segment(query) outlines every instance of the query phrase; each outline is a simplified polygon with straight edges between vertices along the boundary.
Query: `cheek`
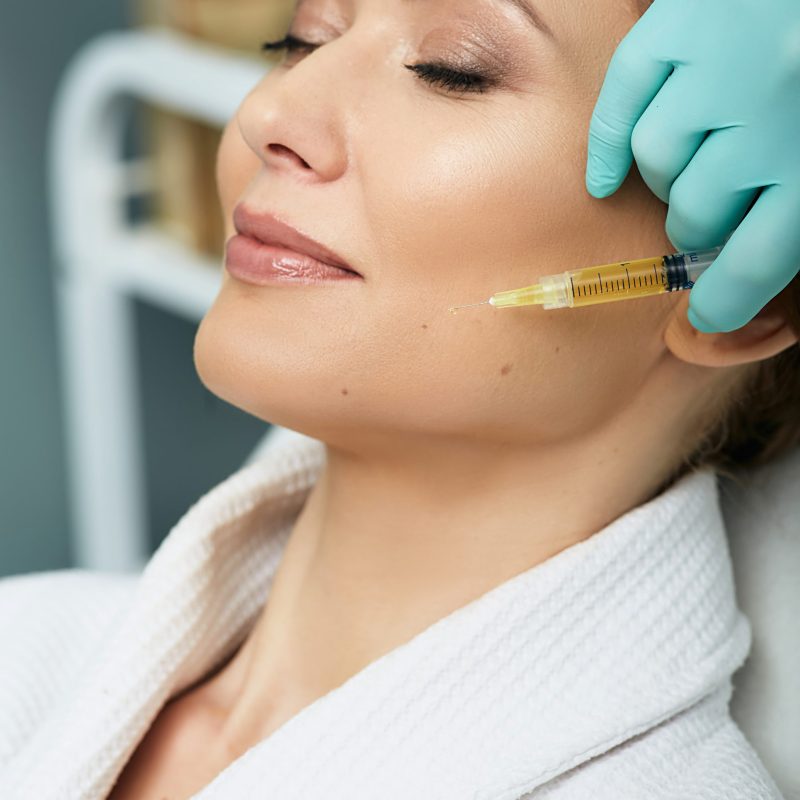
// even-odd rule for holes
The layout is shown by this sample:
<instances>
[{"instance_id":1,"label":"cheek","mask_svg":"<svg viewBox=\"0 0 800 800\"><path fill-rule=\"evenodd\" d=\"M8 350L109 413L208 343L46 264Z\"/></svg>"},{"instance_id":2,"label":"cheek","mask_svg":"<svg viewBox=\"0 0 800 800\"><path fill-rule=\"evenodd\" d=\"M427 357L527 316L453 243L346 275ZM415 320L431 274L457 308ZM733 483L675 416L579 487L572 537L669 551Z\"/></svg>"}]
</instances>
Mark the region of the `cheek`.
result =
<instances>
[{"instance_id":1,"label":"cheek","mask_svg":"<svg viewBox=\"0 0 800 800\"><path fill-rule=\"evenodd\" d=\"M585 152L582 132L574 127L574 107L568 112L544 102L536 104L536 116L461 110L452 126L443 125L448 116L416 113L420 125L399 134L388 130L361 151L368 156L362 181L372 229L382 231L369 307L360 317L361 335L371 343L367 350L354 341L353 362L366 367L355 379L374 403L406 426L418 425L433 430L542 439L590 430L632 396L658 352L652 315L659 300L651 298L645 311L622 304L591 309L548 311L535 307L502 311L484 307L450 315L449 306L483 301L493 292L531 284L540 276L587 264L604 263L638 247L621 216L620 199L600 202L589 196L584 187ZM631 206L631 216L641 224L641 205ZM648 245L640 255L659 251Z\"/></svg>"},{"instance_id":2,"label":"cheek","mask_svg":"<svg viewBox=\"0 0 800 800\"><path fill-rule=\"evenodd\" d=\"M582 140L563 112L550 102L536 104L535 118L518 100L511 108L478 110L477 106L424 115L417 111L418 126L401 132L386 130L363 149L367 157L361 178L365 207L370 209L370 228L380 231L377 302L387 299L425 306L432 315L452 305L479 302L495 292L533 283L538 276L585 263L607 220L593 212L592 199L583 188Z\"/></svg>"},{"instance_id":3,"label":"cheek","mask_svg":"<svg viewBox=\"0 0 800 800\"><path fill-rule=\"evenodd\" d=\"M353 384L388 417L405 428L532 443L577 436L597 428L635 396L659 352L658 336L654 336L654 308L650 306L645 315L641 305L634 311L607 306L594 309L544 311L540 308L499 310L487 308L460 315L441 314L427 319L418 315L394 320L372 320L372 330L381 330L383 335L371 338L372 352L360 351L356 359L366 368L354 375ZM671 301L664 299L664 311Z\"/></svg>"}]
</instances>

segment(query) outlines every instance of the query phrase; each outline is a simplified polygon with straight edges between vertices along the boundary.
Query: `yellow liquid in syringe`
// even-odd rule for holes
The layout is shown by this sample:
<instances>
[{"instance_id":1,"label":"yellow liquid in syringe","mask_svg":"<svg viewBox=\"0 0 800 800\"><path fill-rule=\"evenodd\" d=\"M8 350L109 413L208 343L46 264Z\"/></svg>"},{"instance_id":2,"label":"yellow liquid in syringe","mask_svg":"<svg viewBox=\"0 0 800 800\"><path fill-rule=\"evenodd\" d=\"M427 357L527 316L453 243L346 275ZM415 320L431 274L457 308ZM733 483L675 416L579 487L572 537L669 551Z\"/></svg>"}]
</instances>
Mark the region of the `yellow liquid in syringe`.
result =
<instances>
[{"instance_id":1,"label":"yellow liquid in syringe","mask_svg":"<svg viewBox=\"0 0 800 800\"><path fill-rule=\"evenodd\" d=\"M652 295L668 291L668 283L662 257L642 259L577 270L568 272L573 306L589 305L621 299Z\"/></svg>"}]
</instances>

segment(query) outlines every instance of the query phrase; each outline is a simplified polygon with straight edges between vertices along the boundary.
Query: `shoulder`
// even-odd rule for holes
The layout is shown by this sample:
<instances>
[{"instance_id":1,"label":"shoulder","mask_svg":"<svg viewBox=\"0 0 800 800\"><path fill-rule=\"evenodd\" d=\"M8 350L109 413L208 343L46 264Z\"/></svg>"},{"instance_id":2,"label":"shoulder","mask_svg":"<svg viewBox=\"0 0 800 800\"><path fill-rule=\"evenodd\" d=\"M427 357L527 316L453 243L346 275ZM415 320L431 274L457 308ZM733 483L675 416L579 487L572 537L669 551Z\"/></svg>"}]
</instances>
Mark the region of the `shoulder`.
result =
<instances>
[{"instance_id":1,"label":"shoulder","mask_svg":"<svg viewBox=\"0 0 800 800\"><path fill-rule=\"evenodd\" d=\"M19 575L0 579L0 767L10 760L76 680L132 597L139 574L94 572L88 570L68 569Z\"/></svg>"},{"instance_id":2,"label":"shoulder","mask_svg":"<svg viewBox=\"0 0 800 800\"><path fill-rule=\"evenodd\" d=\"M730 682L687 709L585 762L535 790L520 800L577 800L588 796L598 800L683 800L785 800L757 754L729 713L730 686Z\"/></svg>"}]
</instances>

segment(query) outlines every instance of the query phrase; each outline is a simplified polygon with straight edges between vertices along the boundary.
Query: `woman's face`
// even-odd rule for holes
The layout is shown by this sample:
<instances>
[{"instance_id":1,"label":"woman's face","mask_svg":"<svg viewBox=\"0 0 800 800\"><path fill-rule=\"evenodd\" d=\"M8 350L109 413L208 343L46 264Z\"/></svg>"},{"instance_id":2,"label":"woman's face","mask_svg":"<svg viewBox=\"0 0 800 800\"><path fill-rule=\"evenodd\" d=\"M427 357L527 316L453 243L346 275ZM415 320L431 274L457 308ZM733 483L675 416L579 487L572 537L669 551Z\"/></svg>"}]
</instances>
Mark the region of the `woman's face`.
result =
<instances>
[{"instance_id":1,"label":"woman's face","mask_svg":"<svg viewBox=\"0 0 800 800\"><path fill-rule=\"evenodd\" d=\"M377 441L400 433L538 442L590 430L636 391L663 350L663 323L682 299L670 296L570 310L476 308L452 316L449 306L482 301L494 292L532 284L540 276L573 268L667 253L672 249L664 231L666 207L647 189L634 169L620 191L605 200L592 199L583 186L589 119L611 54L637 17L624 1L606 0L301 0L289 31L297 38L322 45L310 52L292 52L250 92L225 130L216 171L228 238L235 234L232 211L238 203L282 218L335 251L363 275L363 280L261 287L243 283L226 272L220 293L201 325L195 345L195 363L203 383L217 395L256 416L336 444ZM409 66L432 62L481 73L483 91L456 90L430 83ZM519 6L533 2L552 35L537 28Z\"/></svg>"}]
</instances>

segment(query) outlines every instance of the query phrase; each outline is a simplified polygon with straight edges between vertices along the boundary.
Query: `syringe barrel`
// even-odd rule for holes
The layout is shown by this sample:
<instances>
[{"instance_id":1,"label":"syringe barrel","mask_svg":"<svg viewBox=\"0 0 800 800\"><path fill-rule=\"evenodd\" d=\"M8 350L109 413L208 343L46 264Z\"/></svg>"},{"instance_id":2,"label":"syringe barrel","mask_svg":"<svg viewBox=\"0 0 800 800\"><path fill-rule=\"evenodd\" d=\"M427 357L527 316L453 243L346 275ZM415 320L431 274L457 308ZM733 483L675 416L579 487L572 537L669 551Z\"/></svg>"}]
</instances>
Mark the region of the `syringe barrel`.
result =
<instances>
[{"instance_id":1,"label":"syringe barrel","mask_svg":"<svg viewBox=\"0 0 800 800\"><path fill-rule=\"evenodd\" d=\"M507 308L528 305L541 305L546 309L583 306L653 295L692 288L697 279L713 262L722 250L722 246L706 250L681 252L668 255L578 269L541 277L537 284L510 291L498 292L491 297L489 302L496 308Z\"/></svg>"},{"instance_id":2,"label":"syringe barrel","mask_svg":"<svg viewBox=\"0 0 800 800\"><path fill-rule=\"evenodd\" d=\"M580 269L541 278L540 282L550 287L549 295L555 300L543 304L544 309L584 306L653 295L692 288L699 275L708 268L721 251L721 246L710 250L680 252L661 257L647 258Z\"/></svg>"}]
</instances>

